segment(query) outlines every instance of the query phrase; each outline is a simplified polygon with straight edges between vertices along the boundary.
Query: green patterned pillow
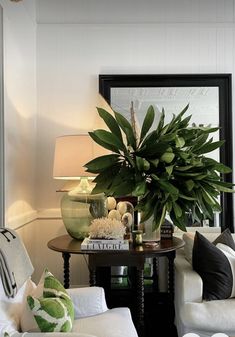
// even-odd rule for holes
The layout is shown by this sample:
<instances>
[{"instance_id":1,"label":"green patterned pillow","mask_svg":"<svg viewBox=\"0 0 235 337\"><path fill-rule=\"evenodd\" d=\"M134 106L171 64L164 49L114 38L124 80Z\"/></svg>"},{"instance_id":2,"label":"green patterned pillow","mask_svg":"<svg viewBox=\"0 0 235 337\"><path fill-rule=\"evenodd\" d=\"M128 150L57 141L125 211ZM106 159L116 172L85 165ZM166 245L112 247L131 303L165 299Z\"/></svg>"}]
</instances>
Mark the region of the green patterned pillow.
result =
<instances>
[{"instance_id":1,"label":"green patterned pillow","mask_svg":"<svg viewBox=\"0 0 235 337\"><path fill-rule=\"evenodd\" d=\"M27 301L39 328L41 332L69 332L71 331L74 318L74 309L72 301L70 297L60 282L46 269L44 273L43 295L38 298L31 296L27 296Z\"/></svg>"}]
</instances>

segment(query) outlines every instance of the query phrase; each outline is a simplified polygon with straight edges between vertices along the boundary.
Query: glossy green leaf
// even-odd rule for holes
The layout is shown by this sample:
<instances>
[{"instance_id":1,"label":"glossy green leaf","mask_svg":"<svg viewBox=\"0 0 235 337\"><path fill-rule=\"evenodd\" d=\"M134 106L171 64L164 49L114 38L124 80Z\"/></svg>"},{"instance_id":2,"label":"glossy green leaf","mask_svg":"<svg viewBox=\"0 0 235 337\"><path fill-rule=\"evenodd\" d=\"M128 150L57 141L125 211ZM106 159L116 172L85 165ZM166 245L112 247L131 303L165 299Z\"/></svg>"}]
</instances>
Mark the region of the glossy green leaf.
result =
<instances>
[{"instance_id":1,"label":"glossy green leaf","mask_svg":"<svg viewBox=\"0 0 235 337\"><path fill-rule=\"evenodd\" d=\"M151 209L149 209L145 211L141 212L140 222L142 223L143 222L147 221L153 214L153 208Z\"/></svg>"},{"instance_id":2,"label":"glossy green leaf","mask_svg":"<svg viewBox=\"0 0 235 337\"><path fill-rule=\"evenodd\" d=\"M175 138L176 147L182 148L185 144L185 141L183 137L179 137L177 134Z\"/></svg>"},{"instance_id":3,"label":"glossy green leaf","mask_svg":"<svg viewBox=\"0 0 235 337\"><path fill-rule=\"evenodd\" d=\"M178 218L176 217L174 212L172 208L172 211L170 213L170 217L174 225L176 226L183 231L186 232L187 230L186 231L185 219L184 217Z\"/></svg>"},{"instance_id":4,"label":"glossy green leaf","mask_svg":"<svg viewBox=\"0 0 235 337\"><path fill-rule=\"evenodd\" d=\"M172 141L175 141L176 139L177 133L175 132L176 133L172 133L166 134L161 136L160 139L162 142L168 142L168 143Z\"/></svg>"},{"instance_id":5,"label":"glossy green leaf","mask_svg":"<svg viewBox=\"0 0 235 337\"><path fill-rule=\"evenodd\" d=\"M203 154L214 151L216 149L220 147L224 144L224 143L223 139L222 141L218 141L213 143L206 144L204 145L198 150L196 151L200 154Z\"/></svg>"},{"instance_id":6,"label":"glossy green leaf","mask_svg":"<svg viewBox=\"0 0 235 337\"><path fill-rule=\"evenodd\" d=\"M141 196L145 194L147 190L147 186L145 181L143 181L137 184L136 185L136 186L132 193L133 195L139 197L137 196Z\"/></svg>"},{"instance_id":7,"label":"glossy green leaf","mask_svg":"<svg viewBox=\"0 0 235 337\"><path fill-rule=\"evenodd\" d=\"M179 191L176 187L167 181L162 180L158 180L158 184L160 185L161 189L165 190L170 193L174 195L174 194L177 195L178 195Z\"/></svg>"},{"instance_id":8,"label":"glossy green leaf","mask_svg":"<svg viewBox=\"0 0 235 337\"><path fill-rule=\"evenodd\" d=\"M204 145L206 142L208 138L209 134L204 133L202 134L198 137L195 139L194 140L192 144L191 145L193 150L197 150L201 148L200 147Z\"/></svg>"},{"instance_id":9,"label":"glossy green leaf","mask_svg":"<svg viewBox=\"0 0 235 337\"><path fill-rule=\"evenodd\" d=\"M173 209L176 217L179 218L182 216L182 210L180 206L175 202L173 202L172 206L173 204Z\"/></svg>"},{"instance_id":10,"label":"glossy green leaf","mask_svg":"<svg viewBox=\"0 0 235 337\"><path fill-rule=\"evenodd\" d=\"M148 109L142 125L140 138L140 142L141 142L150 129L154 121L154 119L155 115L153 106L151 105Z\"/></svg>"},{"instance_id":11,"label":"glossy green leaf","mask_svg":"<svg viewBox=\"0 0 235 337\"><path fill-rule=\"evenodd\" d=\"M119 148L103 141L94 133L96 132L89 132L90 137L98 144L100 145L106 149L107 149L113 152L119 153Z\"/></svg>"},{"instance_id":12,"label":"glossy green leaf","mask_svg":"<svg viewBox=\"0 0 235 337\"><path fill-rule=\"evenodd\" d=\"M94 159L87 163L86 163L85 167L87 168L87 172L96 173L98 173L104 169L108 168L114 165L119 161L120 157L119 155L113 154L109 154L111 155L106 155L98 157Z\"/></svg>"},{"instance_id":13,"label":"glossy green leaf","mask_svg":"<svg viewBox=\"0 0 235 337\"><path fill-rule=\"evenodd\" d=\"M125 152L126 150L126 148L120 139L114 134L105 130L95 130L93 133L94 135L100 139L100 141L110 145L113 147L117 148L117 149Z\"/></svg>"},{"instance_id":14,"label":"glossy green leaf","mask_svg":"<svg viewBox=\"0 0 235 337\"><path fill-rule=\"evenodd\" d=\"M225 174L233 172L231 171L233 170L229 167L221 163L217 163L216 165L215 163L215 170L221 173L225 173Z\"/></svg>"},{"instance_id":15,"label":"glossy green leaf","mask_svg":"<svg viewBox=\"0 0 235 337\"><path fill-rule=\"evenodd\" d=\"M210 204L212 206L214 205L214 201L208 192L203 188L201 190L202 196L206 203Z\"/></svg>"},{"instance_id":16,"label":"glossy green leaf","mask_svg":"<svg viewBox=\"0 0 235 337\"><path fill-rule=\"evenodd\" d=\"M153 166L157 168L159 163L159 159L158 158L153 160L151 158L149 161Z\"/></svg>"},{"instance_id":17,"label":"glossy green leaf","mask_svg":"<svg viewBox=\"0 0 235 337\"><path fill-rule=\"evenodd\" d=\"M121 128L125 134L127 139L129 145L130 144L134 150L135 148L136 150L136 139L134 134L133 129L131 125L127 119L121 114L117 112L114 112L116 120L118 124Z\"/></svg>"},{"instance_id":18,"label":"glossy green leaf","mask_svg":"<svg viewBox=\"0 0 235 337\"><path fill-rule=\"evenodd\" d=\"M194 197L185 195L186 194L179 193L179 197L186 200L193 201L198 200Z\"/></svg>"},{"instance_id":19,"label":"glossy green leaf","mask_svg":"<svg viewBox=\"0 0 235 337\"><path fill-rule=\"evenodd\" d=\"M104 121L109 128L111 132L115 134L120 140L121 142L122 140L122 136L121 131L117 122L113 116L108 112L104 109L97 107L97 108L99 115Z\"/></svg>"},{"instance_id":20,"label":"glossy green leaf","mask_svg":"<svg viewBox=\"0 0 235 337\"><path fill-rule=\"evenodd\" d=\"M175 170L178 171L182 172L183 170L183 172L191 169L192 168L194 167L192 165L188 165L186 166L175 166Z\"/></svg>"},{"instance_id":21,"label":"glossy green leaf","mask_svg":"<svg viewBox=\"0 0 235 337\"><path fill-rule=\"evenodd\" d=\"M164 125L165 117L165 111L163 107L162 110L158 124L157 128L156 129L156 133L159 134L160 134L162 129Z\"/></svg>"},{"instance_id":22,"label":"glossy green leaf","mask_svg":"<svg viewBox=\"0 0 235 337\"><path fill-rule=\"evenodd\" d=\"M153 230L157 229L161 226L165 219L166 215L166 204L161 208L160 208L158 212L155 212L154 210L154 219L152 228Z\"/></svg>"},{"instance_id":23,"label":"glossy green leaf","mask_svg":"<svg viewBox=\"0 0 235 337\"><path fill-rule=\"evenodd\" d=\"M226 187L229 185L225 184L224 184L221 182L212 180L207 182L211 183L209 184L213 186L220 191L225 192L231 193L232 191L234 194L235 190L229 187Z\"/></svg>"},{"instance_id":24,"label":"glossy green leaf","mask_svg":"<svg viewBox=\"0 0 235 337\"><path fill-rule=\"evenodd\" d=\"M187 127L192 116L193 115L190 115L186 117L181 121L179 122L178 127L179 128L186 128Z\"/></svg>"},{"instance_id":25,"label":"glossy green leaf","mask_svg":"<svg viewBox=\"0 0 235 337\"><path fill-rule=\"evenodd\" d=\"M174 165L169 165L171 166L166 166L165 169L169 176L171 176L172 173L174 168Z\"/></svg>"},{"instance_id":26,"label":"glossy green leaf","mask_svg":"<svg viewBox=\"0 0 235 337\"><path fill-rule=\"evenodd\" d=\"M186 184L187 189L189 192L192 191L193 187L194 189L195 184L193 180L190 179L185 181L185 186Z\"/></svg>"},{"instance_id":27,"label":"glossy green leaf","mask_svg":"<svg viewBox=\"0 0 235 337\"><path fill-rule=\"evenodd\" d=\"M129 183L125 181L121 183L120 184L115 186L115 189L112 189L112 185L110 189L112 191L112 195L116 197L119 197L124 195L126 196L131 195L132 192L134 187L134 182L132 182L130 181Z\"/></svg>"},{"instance_id":28,"label":"glossy green leaf","mask_svg":"<svg viewBox=\"0 0 235 337\"><path fill-rule=\"evenodd\" d=\"M156 139L158 139L158 135L156 130L155 130L151 132L150 132L143 141L141 145L137 151L137 152L142 150L147 146L151 145L151 144L156 142Z\"/></svg>"}]
</instances>

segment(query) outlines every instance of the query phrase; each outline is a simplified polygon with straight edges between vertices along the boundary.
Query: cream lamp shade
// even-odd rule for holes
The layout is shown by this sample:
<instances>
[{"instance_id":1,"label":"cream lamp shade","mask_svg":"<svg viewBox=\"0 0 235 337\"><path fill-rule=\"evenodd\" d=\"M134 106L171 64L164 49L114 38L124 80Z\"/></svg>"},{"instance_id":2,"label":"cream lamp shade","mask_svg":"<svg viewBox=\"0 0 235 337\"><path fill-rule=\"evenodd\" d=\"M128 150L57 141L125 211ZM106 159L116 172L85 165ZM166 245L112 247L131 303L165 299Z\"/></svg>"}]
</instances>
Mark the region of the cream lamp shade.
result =
<instances>
[{"instance_id":1,"label":"cream lamp shade","mask_svg":"<svg viewBox=\"0 0 235 337\"><path fill-rule=\"evenodd\" d=\"M97 157L105 154L103 148L94 142L88 134L81 134L77 135L69 135L61 136L56 138L54 160L53 177L56 179L75 180L81 177L90 177L94 176L94 174L86 172L84 166L87 162Z\"/></svg>"}]
</instances>

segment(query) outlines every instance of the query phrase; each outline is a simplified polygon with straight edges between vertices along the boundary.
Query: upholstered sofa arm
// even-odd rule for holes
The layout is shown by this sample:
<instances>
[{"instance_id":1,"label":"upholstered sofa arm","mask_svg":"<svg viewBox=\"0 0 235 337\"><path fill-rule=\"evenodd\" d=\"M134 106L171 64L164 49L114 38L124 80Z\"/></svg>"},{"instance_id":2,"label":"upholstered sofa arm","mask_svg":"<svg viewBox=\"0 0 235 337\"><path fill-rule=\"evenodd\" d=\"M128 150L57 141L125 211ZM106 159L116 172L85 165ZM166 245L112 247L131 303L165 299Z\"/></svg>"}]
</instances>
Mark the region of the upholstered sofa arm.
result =
<instances>
[{"instance_id":1,"label":"upholstered sofa arm","mask_svg":"<svg viewBox=\"0 0 235 337\"><path fill-rule=\"evenodd\" d=\"M202 302L202 297L203 285L202 280L198 273L193 270L191 265L185 258L183 252L182 254L178 254L175 260L175 287L176 301L185 302Z\"/></svg>"},{"instance_id":2,"label":"upholstered sofa arm","mask_svg":"<svg viewBox=\"0 0 235 337\"><path fill-rule=\"evenodd\" d=\"M85 287L83 288L75 288L67 289L67 290L71 297L74 304L75 314L75 318L79 318L91 316L102 313L108 310L105 298L104 289L100 287Z\"/></svg>"}]
</instances>

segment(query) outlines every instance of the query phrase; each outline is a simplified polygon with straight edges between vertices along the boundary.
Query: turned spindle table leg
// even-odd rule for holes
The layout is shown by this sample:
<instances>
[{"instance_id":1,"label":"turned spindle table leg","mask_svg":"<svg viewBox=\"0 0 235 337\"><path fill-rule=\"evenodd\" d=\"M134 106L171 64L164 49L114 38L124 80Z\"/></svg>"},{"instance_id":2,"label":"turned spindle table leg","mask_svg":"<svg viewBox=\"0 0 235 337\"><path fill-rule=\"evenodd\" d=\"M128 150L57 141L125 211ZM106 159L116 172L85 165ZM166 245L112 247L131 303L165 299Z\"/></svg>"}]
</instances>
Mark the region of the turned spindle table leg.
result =
<instances>
[{"instance_id":1,"label":"turned spindle table leg","mask_svg":"<svg viewBox=\"0 0 235 337\"><path fill-rule=\"evenodd\" d=\"M90 269L89 272L89 282L90 286L95 286L96 284L96 269L94 268L95 269Z\"/></svg>"},{"instance_id":2,"label":"turned spindle table leg","mask_svg":"<svg viewBox=\"0 0 235 337\"><path fill-rule=\"evenodd\" d=\"M159 259L158 257L154 257L153 260L153 276L152 274L153 280L153 287L154 291L158 292L159 290L159 286L158 282L159 276Z\"/></svg>"},{"instance_id":3,"label":"turned spindle table leg","mask_svg":"<svg viewBox=\"0 0 235 337\"><path fill-rule=\"evenodd\" d=\"M65 289L69 288L70 284L70 266L69 262L70 258L71 255L68 253L64 253L63 251L62 255L64 262L64 285Z\"/></svg>"},{"instance_id":4,"label":"turned spindle table leg","mask_svg":"<svg viewBox=\"0 0 235 337\"><path fill-rule=\"evenodd\" d=\"M174 299L174 260L176 255L174 250L167 256L168 258L168 291L173 301Z\"/></svg>"},{"instance_id":5,"label":"turned spindle table leg","mask_svg":"<svg viewBox=\"0 0 235 337\"><path fill-rule=\"evenodd\" d=\"M138 327L137 327L139 334L139 336L144 336L144 270L142 269L137 269L136 288L137 286L137 314L136 312L137 319L137 323Z\"/></svg>"}]
</instances>

